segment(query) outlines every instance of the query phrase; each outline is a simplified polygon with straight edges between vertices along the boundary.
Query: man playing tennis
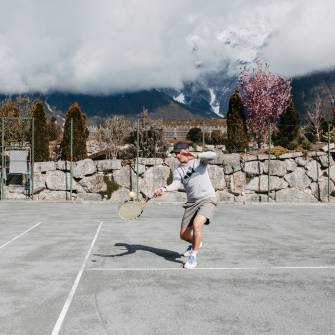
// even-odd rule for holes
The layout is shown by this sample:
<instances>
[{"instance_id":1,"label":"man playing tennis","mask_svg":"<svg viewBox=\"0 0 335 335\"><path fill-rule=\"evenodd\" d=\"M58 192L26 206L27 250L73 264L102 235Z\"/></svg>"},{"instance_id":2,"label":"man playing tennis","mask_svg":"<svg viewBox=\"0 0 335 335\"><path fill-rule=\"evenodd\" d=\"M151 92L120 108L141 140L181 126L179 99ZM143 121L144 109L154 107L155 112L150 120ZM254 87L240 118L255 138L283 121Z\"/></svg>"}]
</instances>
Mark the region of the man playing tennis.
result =
<instances>
[{"instance_id":1,"label":"man playing tennis","mask_svg":"<svg viewBox=\"0 0 335 335\"><path fill-rule=\"evenodd\" d=\"M176 157L180 163L174 172L172 184L160 188L155 191L155 196L161 196L163 192L169 192L177 190L183 186L187 194L187 201L184 206L185 209L181 224L180 235L181 239L191 243L184 254L187 258L183 268L192 269L197 266L197 255L199 250L202 246L202 225L208 224L214 213L217 202L216 195L208 174L207 166L209 161L216 158L216 154L212 152L191 153L188 149L187 143L176 143L173 152L177 153Z\"/></svg>"}]
</instances>

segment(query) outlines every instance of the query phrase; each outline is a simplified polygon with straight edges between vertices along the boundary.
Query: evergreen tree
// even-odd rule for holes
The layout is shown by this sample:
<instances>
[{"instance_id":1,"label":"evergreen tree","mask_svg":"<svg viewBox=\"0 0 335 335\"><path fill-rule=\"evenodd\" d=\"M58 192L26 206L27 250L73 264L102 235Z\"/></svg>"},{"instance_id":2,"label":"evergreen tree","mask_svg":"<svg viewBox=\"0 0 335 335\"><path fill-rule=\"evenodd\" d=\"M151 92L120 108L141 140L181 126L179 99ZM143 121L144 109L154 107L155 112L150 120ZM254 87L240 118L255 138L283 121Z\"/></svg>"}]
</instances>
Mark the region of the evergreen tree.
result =
<instances>
[{"instance_id":1,"label":"evergreen tree","mask_svg":"<svg viewBox=\"0 0 335 335\"><path fill-rule=\"evenodd\" d=\"M61 145L61 158L65 160L70 160L71 156L71 118L73 121L73 155L72 160L76 161L84 159L87 157L87 152L86 143L89 133L86 127L86 114L82 113L80 108L78 104L74 102L69 108L66 115L66 119L64 127L63 139Z\"/></svg>"},{"instance_id":2,"label":"evergreen tree","mask_svg":"<svg viewBox=\"0 0 335 335\"><path fill-rule=\"evenodd\" d=\"M50 141L54 141L58 139L60 137L61 131L60 127L57 123L57 119L54 117L53 116L48 124L48 129L49 139Z\"/></svg>"},{"instance_id":3,"label":"evergreen tree","mask_svg":"<svg viewBox=\"0 0 335 335\"><path fill-rule=\"evenodd\" d=\"M248 137L247 132L246 119L244 107L241 98L240 93L237 88L234 93L230 98L229 103L229 108L227 116L227 137L226 147L229 152L239 152L243 151L248 148Z\"/></svg>"},{"instance_id":4,"label":"evergreen tree","mask_svg":"<svg viewBox=\"0 0 335 335\"><path fill-rule=\"evenodd\" d=\"M187 139L197 144L198 144L202 143L203 139L203 134L201 129L196 127L194 127L189 130L186 136Z\"/></svg>"},{"instance_id":5,"label":"evergreen tree","mask_svg":"<svg viewBox=\"0 0 335 335\"><path fill-rule=\"evenodd\" d=\"M295 110L292 97L288 106L285 111L281 114L279 119L277 129L278 127L278 132L274 139L274 144L288 148L293 141L297 141L299 135L300 123L299 113Z\"/></svg>"},{"instance_id":6,"label":"evergreen tree","mask_svg":"<svg viewBox=\"0 0 335 335\"><path fill-rule=\"evenodd\" d=\"M46 119L44 111L44 106L42 101L37 101L33 109L34 127L34 159L36 162L49 161L49 144L48 131Z\"/></svg>"}]
</instances>

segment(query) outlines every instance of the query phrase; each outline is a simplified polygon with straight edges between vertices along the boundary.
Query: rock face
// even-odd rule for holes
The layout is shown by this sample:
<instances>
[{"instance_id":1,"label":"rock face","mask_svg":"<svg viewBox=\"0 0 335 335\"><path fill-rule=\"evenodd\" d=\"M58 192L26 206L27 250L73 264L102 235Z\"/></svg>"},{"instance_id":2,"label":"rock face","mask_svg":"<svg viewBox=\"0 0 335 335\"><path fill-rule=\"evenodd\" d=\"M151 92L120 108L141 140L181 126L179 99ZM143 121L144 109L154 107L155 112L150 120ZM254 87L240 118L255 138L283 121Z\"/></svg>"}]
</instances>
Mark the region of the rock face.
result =
<instances>
[{"instance_id":1,"label":"rock face","mask_svg":"<svg viewBox=\"0 0 335 335\"><path fill-rule=\"evenodd\" d=\"M330 153L330 160L324 151L304 153L289 153L276 158L268 155L232 154L225 154L221 151L217 151L217 159L208 165L208 171L219 201L237 202L268 201L268 191L270 196L270 201L289 202L305 202L328 201L328 172L330 176L329 190L331 202L335 202L335 151ZM60 161L35 163L34 180L33 185L34 199L54 201L76 200L81 201L96 201L106 199L106 194L111 192L111 201L120 202L128 200L130 189L136 193L136 173L128 166L122 166L121 160L110 160L94 161L89 159L73 163L72 198L70 194L70 162ZM169 157L164 160L157 158L140 158L139 163L139 198L150 196L157 187L166 185L169 176L179 163L175 157ZM6 199L26 199L29 189L25 187L25 178L12 178L10 186L5 186L4 195ZM183 189L178 192L167 193L155 201L162 202L179 202L186 201L186 195ZM268 190L268 176L270 170L270 190Z\"/></svg>"},{"instance_id":2,"label":"rock face","mask_svg":"<svg viewBox=\"0 0 335 335\"><path fill-rule=\"evenodd\" d=\"M56 169L56 163L52 161L47 161L49 162L35 162L34 165L34 173L44 173L48 171L55 171Z\"/></svg>"},{"instance_id":3,"label":"rock face","mask_svg":"<svg viewBox=\"0 0 335 335\"><path fill-rule=\"evenodd\" d=\"M83 188L86 192L93 193L105 192L107 190L107 186L104 180L104 176L102 175L94 175L92 176L84 177L79 183Z\"/></svg>"},{"instance_id":4,"label":"rock face","mask_svg":"<svg viewBox=\"0 0 335 335\"><path fill-rule=\"evenodd\" d=\"M243 194L241 193L245 191L244 190L246 184L246 180L245 173L238 171L232 175L230 182L230 191L235 195Z\"/></svg>"},{"instance_id":5,"label":"rock face","mask_svg":"<svg viewBox=\"0 0 335 335\"><path fill-rule=\"evenodd\" d=\"M298 189L303 190L309 186L311 182L311 181L305 172L305 169L301 168L297 168L295 171L285 176L284 178L288 183L290 187Z\"/></svg>"},{"instance_id":6,"label":"rock face","mask_svg":"<svg viewBox=\"0 0 335 335\"><path fill-rule=\"evenodd\" d=\"M246 162L245 163L244 170L245 172L248 177L257 176L263 173L264 169L263 163L262 163L259 161L248 161Z\"/></svg>"},{"instance_id":7,"label":"rock face","mask_svg":"<svg viewBox=\"0 0 335 335\"><path fill-rule=\"evenodd\" d=\"M108 160L101 160L97 162L97 168L98 172L110 172L114 170L118 170L121 169L122 165L121 164L121 160L114 159Z\"/></svg>"},{"instance_id":8,"label":"rock face","mask_svg":"<svg viewBox=\"0 0 335 335\"><path fill-rule=\"evenodd\" d=\"M57 171L48 171L46 174L46 185L49 190L62 191L70 190L70 174L66 172L66 173L63 172L59 170L55 170ZM76 182L73 178L72 181L72 190L76 190Z\"/></svg>"},{"instance_id":9,"label":"rock face","mask_svg":"<svg viewBox=\"0 0 335 335\"><path fill-rule=\"evenodd\" d=\"M268 174L269 172L268 166L270 166L270 175L273 176L277 176L282 177L286 175L287 171L286 163L284 161L276 160L270 160L270 165L268 161L267 160L264 164L264 174Z\"/></svg>"},{"instance_id":10,"label":"rock face","mask_svg":"<svg viewBox=\"0 0 335 335\"><path fill-rule=\"evenodd\" d=\"M295 188L289 188L276 192L276 201L281 202L317 202L317 199L312 195Z\"/></svg>"},{"instance_id":11,"label":"rock face","mask_svg":"<svg viewBox=\"0 0 335 335\"><path fill-rule=\"evenodd\" d=\"M82 178L88 175L91 175L97 172L95 161L94 163L91 159L86 159L81 161L76 162L76 163L73 170L73 174L74 178Z\"/></svg>"},{"instance_id":12,"label":"rock face","mask_svg":"<svg viewBox=\"0 0 335 335\"><path fill-rule=\"evenodd\" d=\"M226 185L225 182L225 178L224 174L223 169L221 166L213 165L209 165L208 168L208 173L211 180L213 186L215 190L222 190L224 189Z\"/></svg>"},{"instance_id":13,"label":"rock face","mask_svg":"<svg viewBox=\"0 0 335 335\"><path fill-rule=\"evenodd\" d=\"M266 175L261 175L260 177L256 177L252 180L246 185L246 190L253 191L260 193L267 193L268 191L268 176ZM270 191L277 191L286 188L288 185L283 179L275 176L271 176L273 177L270 177Z\"/></svg>"},{"instance_id":14,"label":"rock face","mask_svg":"<svg viewBox=\"0 0 335 335\"><path fill-rule=\"evenodd\" d=\"M224 157L223 158L222 162L224 170L224 173L228 175L241 170L241 158L239 154L226 154L222 156Z\"/></svg>"},{"instance_id":15,"label":"rock face","mask_svg":"<svg viewBox=\"0 0 335 335\"><path fill-rule=\"evenodd\" d=\"M156 188L166 185L167 179L168 178L170 173L170 169L168 167L161 165L157 166L149 167L143 175L143 179L140 180L139 187L141 192L146 196L152 196L153 193Z\"/></svg>"}]
</instances>

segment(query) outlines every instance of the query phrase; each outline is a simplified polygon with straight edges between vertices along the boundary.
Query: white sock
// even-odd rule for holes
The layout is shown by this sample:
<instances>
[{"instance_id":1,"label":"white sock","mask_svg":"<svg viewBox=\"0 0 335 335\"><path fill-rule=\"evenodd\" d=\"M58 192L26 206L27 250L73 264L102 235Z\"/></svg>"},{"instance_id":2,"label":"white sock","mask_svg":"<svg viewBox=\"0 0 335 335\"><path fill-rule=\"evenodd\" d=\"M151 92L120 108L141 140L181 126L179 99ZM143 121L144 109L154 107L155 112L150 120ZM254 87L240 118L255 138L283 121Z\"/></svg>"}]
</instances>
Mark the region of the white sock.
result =
<instances>
[{"instance_id":1,"label":"white sock","mask_svg":"<svg viewBox=\"0 0 335 335\"><path fill-rule=\"evenodd\" d=\"M191 255L195 257L197 256L198 251L192 250Z\"/></svg>"}]
</instances>

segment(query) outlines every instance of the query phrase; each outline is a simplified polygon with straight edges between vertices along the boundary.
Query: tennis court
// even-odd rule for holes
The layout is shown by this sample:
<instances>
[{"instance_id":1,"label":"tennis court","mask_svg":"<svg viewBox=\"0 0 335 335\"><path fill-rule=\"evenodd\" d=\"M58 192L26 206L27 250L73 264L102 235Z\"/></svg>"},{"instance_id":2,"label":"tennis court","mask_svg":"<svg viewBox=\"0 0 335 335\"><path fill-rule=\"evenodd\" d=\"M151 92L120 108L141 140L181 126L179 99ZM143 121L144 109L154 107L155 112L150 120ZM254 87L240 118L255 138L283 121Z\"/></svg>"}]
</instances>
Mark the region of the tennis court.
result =
<instances>
[{"instance_id":1,"label":"tennis court","mask_svg":"<svg viewBox=\"0 0 335 335\"><path fill-rule=\"evenodd\" d=\"M152 334L335 334L335 321L333 315L335 308L335 204L296 205L272 204L219 204L214 222L204 229L204 246L198 256L198 268L194 270L183 270L181 254L187 245L178 239L180 217L183 211L180 204L149 204L140 218L135 222L124 223L117 216L117 206L106 203L58 203L0 202L0 334L64 335Z\"/></svg>"}]
</instances>

